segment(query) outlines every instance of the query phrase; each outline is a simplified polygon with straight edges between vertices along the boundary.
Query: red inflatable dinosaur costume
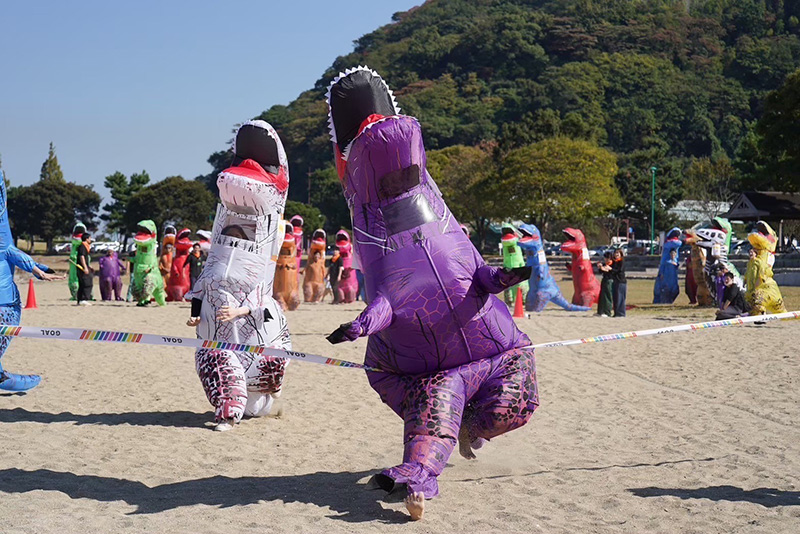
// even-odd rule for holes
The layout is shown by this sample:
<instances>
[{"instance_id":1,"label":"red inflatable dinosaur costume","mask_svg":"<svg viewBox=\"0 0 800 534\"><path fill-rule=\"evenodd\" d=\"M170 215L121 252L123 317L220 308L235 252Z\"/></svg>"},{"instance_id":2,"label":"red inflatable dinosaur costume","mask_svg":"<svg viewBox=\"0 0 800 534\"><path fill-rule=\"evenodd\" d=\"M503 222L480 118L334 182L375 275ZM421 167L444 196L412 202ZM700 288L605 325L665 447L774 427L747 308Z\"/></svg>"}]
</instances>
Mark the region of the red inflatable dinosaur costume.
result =
<instances>
[{"instance_id":1,"label":"red inflatable dinosaur costume","mask_svg":"<svg viewBox=\"0 0 800 534\"><path fill-rule=\"evenodd\" d=\"M584 235L581 230L566 227L563 231L567 239L562 243L561 250L572 253L572 262L566 265L572 274L574 289L572 304L590 307L599 301L600 286L594 274Z\"/></svg>"},{"instance_id":2,"label":"red inflatable dinosaur costume","mask_svg":"<svg viewBox=\"0 0 800 534\"><path fill-rule=\"evenodd\" d=\"M190 279L186 262L193 243L190 238L192 232L187 228L183 228L177 235L174 246L175 250L169 277L169 283L166 288L166 301L177 302L183 301L185 292L186 294L190 288Z\"/></svg>"}]
</instances>

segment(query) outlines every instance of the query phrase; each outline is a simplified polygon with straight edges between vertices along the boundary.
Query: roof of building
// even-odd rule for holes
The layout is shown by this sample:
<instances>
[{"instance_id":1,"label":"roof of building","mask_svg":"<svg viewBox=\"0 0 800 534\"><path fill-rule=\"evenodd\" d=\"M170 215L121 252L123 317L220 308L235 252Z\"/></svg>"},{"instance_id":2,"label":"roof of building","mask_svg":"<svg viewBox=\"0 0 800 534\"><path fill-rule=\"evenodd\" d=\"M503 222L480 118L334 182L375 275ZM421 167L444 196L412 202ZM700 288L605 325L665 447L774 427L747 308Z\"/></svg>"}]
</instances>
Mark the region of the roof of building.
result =
<instances>
[{"instance_id":1,"label":"roof of building","mask_svg":"<svg viewBox=\"0 0 800 534\"><path fill-rule=\"evenodd\" d=\"M734 220L800 220L800 193L747 191L742 193L733 203L730 210L721 216Z\"/></svg>"}]
</instances>

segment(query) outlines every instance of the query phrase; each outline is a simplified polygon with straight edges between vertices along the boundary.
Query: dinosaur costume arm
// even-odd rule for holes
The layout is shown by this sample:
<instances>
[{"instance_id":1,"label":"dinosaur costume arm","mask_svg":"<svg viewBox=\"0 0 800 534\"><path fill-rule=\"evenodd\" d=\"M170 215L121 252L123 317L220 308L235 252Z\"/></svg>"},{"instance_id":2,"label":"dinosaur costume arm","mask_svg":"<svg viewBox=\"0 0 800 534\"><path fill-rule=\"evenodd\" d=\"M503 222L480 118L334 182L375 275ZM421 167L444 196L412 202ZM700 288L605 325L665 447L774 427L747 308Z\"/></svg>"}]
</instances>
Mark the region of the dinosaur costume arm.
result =
<instances>
[{"instance_id":1,"label":"dinosaur costume arm","mask_svg":"<svg viewBox=\"0 0 800 534\"><path fill-rule=\"evenodd\" d=\"M342 342L346 340L354 341L360 337L367 336L379 332L388 327L391 323L393 315L391 305L380 291L367 307L353 322L344 324L327 337L330 342L334 344Z\"/></svg>"},{"instance_id":2,"label":"dinosaur costume arm","mask_svg":"<svg viewBox=\"0 0 800 534\"><path fill-rule=\"evenodd\" d=\"M473 277L478 293L485 294L497 294L513 286L529 279L532 271L532 267L517 267L509 269L505 268L502 269L484 264L477 268Z\"/></svg>"},{"instance_id":3,"label":"dinosaur costume arm","mask_svg":"<svg viewBox=\"0 0 800 534\"><path fill-rule=\"evenodd\" d=\"M43 264L40 264L34 261L31 257L14 246L10 246L7 251L8 260L15 266L30 273L33 273L34 267L38 267L42 271L47 272L51 271L49 267Z\"/></svg>"}]
</instances>

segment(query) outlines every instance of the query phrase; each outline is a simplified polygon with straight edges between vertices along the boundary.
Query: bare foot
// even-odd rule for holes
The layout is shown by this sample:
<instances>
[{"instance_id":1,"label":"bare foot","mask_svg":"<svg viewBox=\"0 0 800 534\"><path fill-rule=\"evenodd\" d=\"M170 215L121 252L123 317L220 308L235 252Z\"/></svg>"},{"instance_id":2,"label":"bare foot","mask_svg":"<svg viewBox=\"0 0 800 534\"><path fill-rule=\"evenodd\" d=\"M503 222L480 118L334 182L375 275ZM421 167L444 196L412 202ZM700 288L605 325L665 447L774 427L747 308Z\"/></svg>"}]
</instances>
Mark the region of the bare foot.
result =
<instances>
[{"instance_id":1,"label":"bare foot","mask_svg":"<svg viewBox=\"0 0 800 534\"><path fill-rule=\"evenodd\" d=\"M471 460L476 458L476 457L472 450L471 443L468 430L466 425L462 424L459 433L458 439L459 451L460 455L466 459Z\"/></svg>"},{"instance_id":2,"label":"bare foot","mask_svg":"<svg viewBox=\"0 0 800 534\"><path fill-rule=\"evenodd\" d=\"M425 504L425 498L423 492L417 492L409 495L404 501L404 502L412 521L417 521L423 519Z\"/></svg>"}]
</instances>

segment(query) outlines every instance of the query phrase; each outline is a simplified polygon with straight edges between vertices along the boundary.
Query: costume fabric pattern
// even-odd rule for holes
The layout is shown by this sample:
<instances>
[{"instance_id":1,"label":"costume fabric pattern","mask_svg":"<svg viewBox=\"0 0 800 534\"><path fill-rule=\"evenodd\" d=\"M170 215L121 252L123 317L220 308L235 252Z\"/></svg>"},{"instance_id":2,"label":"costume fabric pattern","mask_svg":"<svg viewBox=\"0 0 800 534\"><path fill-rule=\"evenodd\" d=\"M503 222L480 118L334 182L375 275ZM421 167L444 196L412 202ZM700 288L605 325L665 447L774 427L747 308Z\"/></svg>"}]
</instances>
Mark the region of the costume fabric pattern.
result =
<instances>
[{"instance_id":1,"label":"costume fabric pattern","mask_svg":"<svg viewBox=\"0 0 800 534\"><path fill-rule=\"evenodd\" d=\"M367 374L373 389L405 422L403 463L376 475L375 480L386 491L405 483L408 493L423 492L426 499L438 495L438 479L460 436L476 448L482 442L525 424L538 406L534 357L528 337L517 329L506 305L494 295L530 277L529 268L510 271L487 266L449 210L427 170L421 128L416 118L400 115L391 93L379 75L361 66L336 77L328 92L329 121L344 194L351 211L355 254L365 279L367 307L353 322L342 326L328 338L335 342L369 336L365 364L392 372Z\"/></svg>"},{"instance_id":2,"label":"costume fabric pattern","mask_svg":"<svg viewBox=\"0 0 800 534\"><path fill-rule=\"evenodd\" d=\"M236 343L253 344L291 350L291 342L285 318L273 296L273 283L278 252L285 235L285 227L282 220L289 179L286 157L277 133L265 120L246 121L237 133L234 149L240 164L222 171L217 180L220 194L207 261L202 273L186 297L202 301L197 332L198 338ZM238 421L244 416L261 416L269 413L274 398L280 395L287 359L249 353L215 349L197 349L195 357L196 369L208 399L214 408L216 421ZM219 321L217 314L223 305L235 309L246 307L250 312L231 321ZM265 145L274 159L256 161L249 158L250 150L241 147ZM275 174L264 170L277 167Z\"/></svg>"}]
</instances>

